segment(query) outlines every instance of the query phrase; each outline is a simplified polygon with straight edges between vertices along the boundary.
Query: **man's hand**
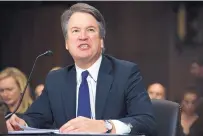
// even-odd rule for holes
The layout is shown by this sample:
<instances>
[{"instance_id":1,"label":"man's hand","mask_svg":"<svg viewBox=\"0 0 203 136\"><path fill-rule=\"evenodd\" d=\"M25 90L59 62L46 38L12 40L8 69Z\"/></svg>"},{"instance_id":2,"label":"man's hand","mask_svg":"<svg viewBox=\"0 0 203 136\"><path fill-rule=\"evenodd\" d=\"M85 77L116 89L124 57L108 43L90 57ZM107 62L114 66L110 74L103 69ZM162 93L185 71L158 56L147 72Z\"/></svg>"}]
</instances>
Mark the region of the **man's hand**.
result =
<instances>
[{"instance_id":1,"label":"man's hand","mask_svg":"<svg viewBox=\"0 0 203 136\"><path fill-rule=\"evenodd\" d=\"M101 133L105 133L107 131L103 120L97 120L91 119L84 117L78 117L76 118L71 120L66 123L58 130L61 130L59 131L63 133L80 132L90 132Z\"/></svg>"},{"instance_id":2,"label":"man's hand","mask_svg":"<svg viewBox=\"0 0 203 136\"><path fill-rule=\"evenodd\" d=\"M26 124L24 120L18 117L14 114L10 117L11 118L7 120L6 123L7 127L9 131L14 131L21 130L21 129L18 124L25 126Z\"/></svg>"}]
</instances>

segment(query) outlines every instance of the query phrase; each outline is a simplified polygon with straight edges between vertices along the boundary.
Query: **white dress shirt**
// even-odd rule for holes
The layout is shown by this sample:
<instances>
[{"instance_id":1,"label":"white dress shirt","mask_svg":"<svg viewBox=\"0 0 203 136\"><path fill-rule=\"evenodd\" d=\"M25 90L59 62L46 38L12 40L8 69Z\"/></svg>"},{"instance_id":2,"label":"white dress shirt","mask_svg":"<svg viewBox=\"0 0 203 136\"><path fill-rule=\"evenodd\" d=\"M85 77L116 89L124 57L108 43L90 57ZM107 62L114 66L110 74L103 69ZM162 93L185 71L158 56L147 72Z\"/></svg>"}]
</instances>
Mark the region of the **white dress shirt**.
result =
<instances>
[{"instance_id":1,"label":"white dress shirt","mask_svg":"<svg viewBox=\"0 0 203 136\"><path fill-rule=\"evenodd\" d=\"M94 119L95 119L95 109L96 95L96 91L97 81L99 70L101 64L102 58L102 54L97 61L90 67L87 69L83 69L79 68L75 63L76 68L77 78L77 82L76 103L76 116L77 118L78 101L78 94L80 85L82 81L81 77L81 73L86 70L90 73L89 74L87 78L88 85L89 89L90 100L91 110L91 118ZM110 120L112 121L114 125L116 130L116 134L126 134L130 133L131 130L130 126L118 120Z\"/></svg>"}]
</instances>

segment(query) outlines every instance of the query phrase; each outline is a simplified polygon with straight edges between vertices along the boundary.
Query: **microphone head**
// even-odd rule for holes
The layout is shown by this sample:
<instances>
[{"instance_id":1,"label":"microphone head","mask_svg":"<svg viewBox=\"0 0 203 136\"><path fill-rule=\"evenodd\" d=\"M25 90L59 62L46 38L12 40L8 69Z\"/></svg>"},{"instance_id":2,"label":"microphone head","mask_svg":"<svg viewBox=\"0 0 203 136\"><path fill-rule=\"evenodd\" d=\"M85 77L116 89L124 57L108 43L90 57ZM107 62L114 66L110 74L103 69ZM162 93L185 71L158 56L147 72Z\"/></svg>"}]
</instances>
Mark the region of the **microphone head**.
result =
<instances>
[{"instance_id":1,"label":"microphone head","mask_svg":"<svg viewBox=\"0 0 203 136\"><path fill-rule=\"evenodd\" d=\"M43 54L46 56L52 56L53 54L54 53L50 50L47 51Z\"/></svg>"}]
</instances>

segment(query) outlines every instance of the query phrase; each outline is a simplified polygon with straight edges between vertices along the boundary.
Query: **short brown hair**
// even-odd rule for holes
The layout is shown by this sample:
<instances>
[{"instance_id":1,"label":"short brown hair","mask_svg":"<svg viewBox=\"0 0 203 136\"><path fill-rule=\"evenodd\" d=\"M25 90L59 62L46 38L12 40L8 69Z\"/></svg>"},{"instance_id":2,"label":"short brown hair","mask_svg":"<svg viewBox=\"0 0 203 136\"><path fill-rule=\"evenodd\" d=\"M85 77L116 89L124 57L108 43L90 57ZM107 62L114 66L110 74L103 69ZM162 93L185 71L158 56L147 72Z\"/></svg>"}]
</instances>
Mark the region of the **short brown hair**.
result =
<instances>
[{"instance_id":1,"label":"short brown hair","mask_svg":"<svg viewBox=\"0 0 203 136\"><path fill-rule=\"evenodd\" d=\"M104 39L105 37L106 32L105 25L105 21L101 13L94 7L84 3L79 3L72 5L68 10L64 11L64 12L61 17L61 23L63 34L66 40L67 36L67 25L70 18L74 13L79 12L91 14L97 21L99 26L100 32L100 37Z\"/></svg>"}]
</instances>

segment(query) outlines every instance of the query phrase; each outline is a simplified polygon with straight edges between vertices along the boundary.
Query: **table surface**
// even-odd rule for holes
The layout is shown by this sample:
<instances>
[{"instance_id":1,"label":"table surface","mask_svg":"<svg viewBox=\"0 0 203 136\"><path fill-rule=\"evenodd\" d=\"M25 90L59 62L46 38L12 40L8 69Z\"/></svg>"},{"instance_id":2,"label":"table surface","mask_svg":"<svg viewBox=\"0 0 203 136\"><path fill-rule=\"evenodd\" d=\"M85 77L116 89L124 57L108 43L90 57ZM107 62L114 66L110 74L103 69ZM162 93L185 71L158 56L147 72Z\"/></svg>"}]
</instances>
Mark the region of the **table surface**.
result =
<instances>
[{"instance_id":1,"label":"table surface","mask_svg":"<svg viewBox=\"0 0 203 136\"><path fill-rule=\"evenodd\" d=\"M83 135L88 136L109 136L107 135L112 136L125 136L125 135L111 134L63 134L49 133L18 133L14 134L15 133L11 134L4 134L7 135L16 136L14 135L18 136L22 136L20 135L24 136L27 135L40 136L51 135L52 136L52 135L56 136L60 135L61 136L85 136ZM144 135L128 135L131 136L146 136Z\"/></svg>"}]
</instances>

